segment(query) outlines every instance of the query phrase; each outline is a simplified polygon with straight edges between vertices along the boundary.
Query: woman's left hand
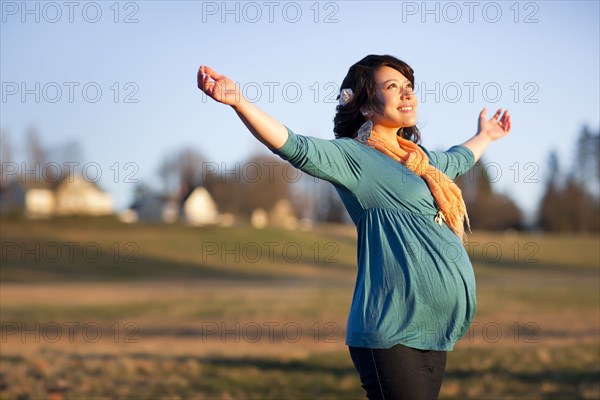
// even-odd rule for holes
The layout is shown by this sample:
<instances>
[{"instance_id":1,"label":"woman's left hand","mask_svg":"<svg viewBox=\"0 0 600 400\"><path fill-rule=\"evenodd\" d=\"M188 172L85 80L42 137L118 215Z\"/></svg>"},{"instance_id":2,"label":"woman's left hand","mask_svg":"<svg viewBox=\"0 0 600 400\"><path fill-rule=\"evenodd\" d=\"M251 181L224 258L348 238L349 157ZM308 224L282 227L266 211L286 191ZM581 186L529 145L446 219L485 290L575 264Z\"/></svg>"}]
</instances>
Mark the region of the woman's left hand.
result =
<instances>
[{"instance_id":1,"label":"woman's left hand","mask_svg":"<svg viewBox=\"0 0 600 400\"><path fill-rule=\"evenodd\" d=\"M496 140L505 136L511 131L511 120L507 109L502 115L502 109L499 109L490 120L486 119L487 108L484 108L479 115L478 130L477 134L481 134L492 140Z\"/></svg>"}]
</instances>

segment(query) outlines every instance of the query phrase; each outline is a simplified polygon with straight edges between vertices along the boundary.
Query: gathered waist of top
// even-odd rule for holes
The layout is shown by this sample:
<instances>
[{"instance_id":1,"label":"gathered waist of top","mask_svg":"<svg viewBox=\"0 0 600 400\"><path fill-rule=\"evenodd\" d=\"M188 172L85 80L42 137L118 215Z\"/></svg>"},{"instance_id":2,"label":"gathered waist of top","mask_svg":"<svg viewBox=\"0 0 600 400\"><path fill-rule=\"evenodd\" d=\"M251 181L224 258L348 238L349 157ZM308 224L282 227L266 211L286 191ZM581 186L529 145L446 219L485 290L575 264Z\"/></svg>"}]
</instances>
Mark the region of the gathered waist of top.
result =
<instances>
[{"instance_id":1,"label":"gathered waist of top","mask_svg":"<svg viewBox=\"0 0 600 400\"><path fill-rule=\"evenodd\" d=\"M365 216L374 212L381 211L389 212L398 214L409 215L420 217L433 220L433 218L437 215L438 211L433 211L429 213L416 212L407 210L396 209L381 207L373 207L364 210L357 221L359 224Z\"/></svg>"}]
</instances>

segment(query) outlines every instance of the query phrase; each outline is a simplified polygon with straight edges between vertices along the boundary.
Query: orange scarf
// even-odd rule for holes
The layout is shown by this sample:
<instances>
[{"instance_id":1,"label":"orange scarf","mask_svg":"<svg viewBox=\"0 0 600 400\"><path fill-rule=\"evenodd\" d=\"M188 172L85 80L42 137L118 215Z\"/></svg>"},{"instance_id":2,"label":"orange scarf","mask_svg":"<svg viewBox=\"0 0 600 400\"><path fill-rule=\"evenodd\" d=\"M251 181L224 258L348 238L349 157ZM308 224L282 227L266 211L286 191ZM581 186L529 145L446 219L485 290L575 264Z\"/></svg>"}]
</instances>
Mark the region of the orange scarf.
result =
<instances>
[{"instance_id":1,"label":"orange scarf","mask_svg":"<svg viewBox=\"0 0 600 400\"><path fill-rule=\"evenodd\" d=\"M401 163L426 181L427 185L433 196L439 210L435 220L440 226L443 220L462 241L465 235L464 230L464 220L471 231L465 204L463 200L460 188L445 174L430 164L427 155L417 144L398 135L397 139L400 149L391 149L385 142L377 132L373 130L366 143L369 146L374 148ZM360 141L358 137L356 139Z\"/></svg>"}]
</instances>

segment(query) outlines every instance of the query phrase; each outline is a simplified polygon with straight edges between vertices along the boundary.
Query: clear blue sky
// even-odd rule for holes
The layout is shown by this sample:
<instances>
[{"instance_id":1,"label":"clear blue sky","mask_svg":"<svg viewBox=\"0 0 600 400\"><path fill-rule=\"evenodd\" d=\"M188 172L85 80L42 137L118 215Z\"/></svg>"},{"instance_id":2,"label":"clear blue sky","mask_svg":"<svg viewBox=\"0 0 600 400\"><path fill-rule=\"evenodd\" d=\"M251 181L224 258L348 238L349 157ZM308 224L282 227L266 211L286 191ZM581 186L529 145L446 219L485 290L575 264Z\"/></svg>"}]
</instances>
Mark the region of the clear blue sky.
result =
<instances>
[{"instance_id":1,"label":"clear blue sky","mask_svg":"<svg viewBox=\"0 0 600 400\"><path fill-rule=\"evenodd\" d=\"M83 161L97 163L103 172L99 184L114 195L119 209L130 201L134 184L125 180L126 174L160 188L157 170L164 157L182 148L194 147L212 161L229 168L262 149L229 108L206 100L196 87L196 71L204 63L240 82L249 98L298 133L331 139L336 94L349 66L367 54L388 53L407 61L415 71L419 100L419 123L425 147L441 150L462 142L474 134L480 109L510 108L514 127L509 137L493 144L484 157L500 174L494 188L512 196L526 212L533 211L542 192L548 152L557 148L563 167L571 164L575 140L583 124L599 130L600 53L599 1L463 2L338 1L334 2L212 2L190 1L78 2L70 8L62 3L1 1L1 128L10 138L17 162L24 159L26 129L36 127L45 146L51 148L75 140L81 142ZM116 162L121 172L115 180ZM135 162L136 169L124 166Z\"/></svg>"}]
</instances>

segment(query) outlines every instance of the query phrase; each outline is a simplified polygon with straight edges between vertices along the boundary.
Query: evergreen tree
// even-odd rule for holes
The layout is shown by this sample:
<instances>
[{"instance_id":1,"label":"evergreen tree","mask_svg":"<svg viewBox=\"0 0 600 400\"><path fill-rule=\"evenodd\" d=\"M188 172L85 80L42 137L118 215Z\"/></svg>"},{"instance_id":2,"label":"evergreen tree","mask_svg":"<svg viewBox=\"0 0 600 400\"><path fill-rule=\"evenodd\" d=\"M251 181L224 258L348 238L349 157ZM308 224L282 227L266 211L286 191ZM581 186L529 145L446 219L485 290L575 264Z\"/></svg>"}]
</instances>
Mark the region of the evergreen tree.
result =
<instances>
[{"instance_id":1,"label":"evergreen tree","mask_svg":"<svg viewBox=\"0 0 600 400\"><path fill-rule=\"evenodd\" d=\"M588 127L584 126L579 136L576 144L574 161L569 175L564 178L559 167L558 156L554 151L549 155L548 164L548 175L545 192L541 199L538 211L538 226L545 231L564 232L575 232L600 231L600 209L598 189L600 185L600 172L598 171L600 154L600 132L596 134L591 133Z\"/></svg>"},{"instance_id":2,"label":"evergreen tree","mask_svg":"<svg viewBox=\"0 0 600 400\"><path fill-rule=\"evenodd\" d=\"M471 228L474 229L491 230L522 229L522 215L520 210L514 201L508 196L495 193L486 166L480 158L469 172L456 179L456 183L460 188L462 192L469 216Z\"/></svg>"}]
</instances>

